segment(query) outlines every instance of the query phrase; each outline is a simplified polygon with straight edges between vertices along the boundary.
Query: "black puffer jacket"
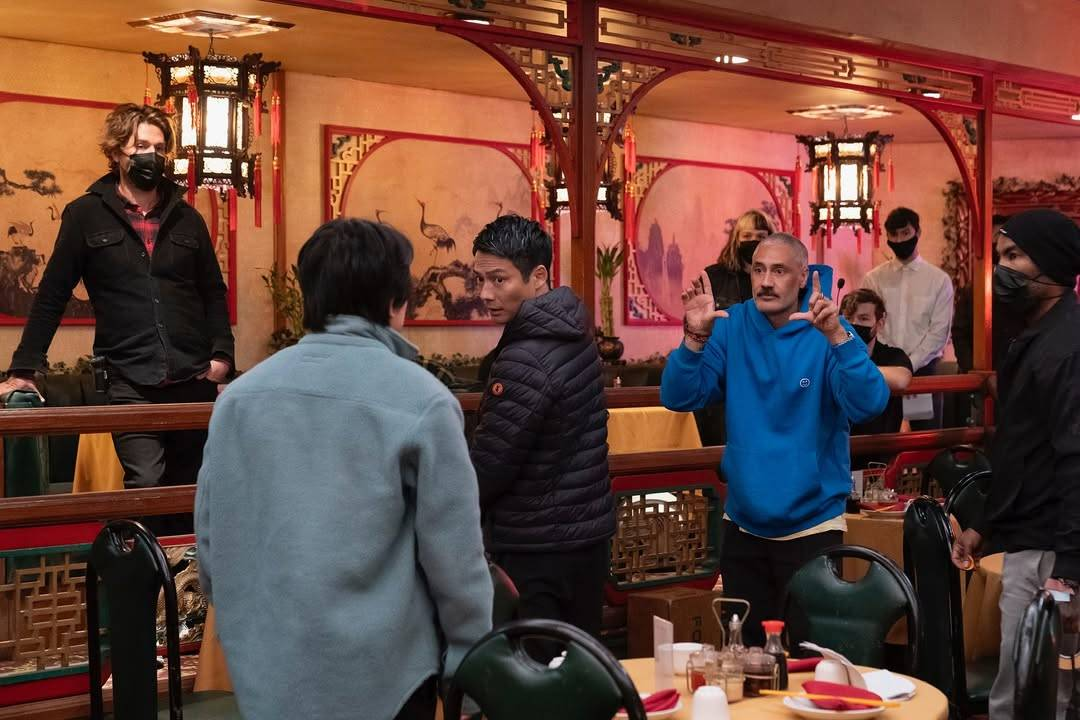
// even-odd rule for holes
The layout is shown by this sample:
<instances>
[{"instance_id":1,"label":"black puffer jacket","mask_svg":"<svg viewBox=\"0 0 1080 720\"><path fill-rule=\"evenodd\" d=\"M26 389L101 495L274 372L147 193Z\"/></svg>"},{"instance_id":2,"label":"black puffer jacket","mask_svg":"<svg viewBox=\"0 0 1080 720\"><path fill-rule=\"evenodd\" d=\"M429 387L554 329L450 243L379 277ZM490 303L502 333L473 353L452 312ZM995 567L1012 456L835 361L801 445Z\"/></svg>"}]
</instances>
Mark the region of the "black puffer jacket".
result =
<instances>
[{"instance_id":1,"label":"black puffer jacket","mask_svg":"<svg viewBox=\"0 0 1080 720\"><path fill-rule=\"evenodd\" d=\"M472 457L479 480L481 507L490 526L491 549L495 551L539 552L566 551L586 547L612 537L615 527L614 503L610 488L607 457L607 417L600 362L584 305L569 288L559 288L523 303L516 317L505 327L480 408L480 418L473 440Z\"/></svg>"}]
</instances>

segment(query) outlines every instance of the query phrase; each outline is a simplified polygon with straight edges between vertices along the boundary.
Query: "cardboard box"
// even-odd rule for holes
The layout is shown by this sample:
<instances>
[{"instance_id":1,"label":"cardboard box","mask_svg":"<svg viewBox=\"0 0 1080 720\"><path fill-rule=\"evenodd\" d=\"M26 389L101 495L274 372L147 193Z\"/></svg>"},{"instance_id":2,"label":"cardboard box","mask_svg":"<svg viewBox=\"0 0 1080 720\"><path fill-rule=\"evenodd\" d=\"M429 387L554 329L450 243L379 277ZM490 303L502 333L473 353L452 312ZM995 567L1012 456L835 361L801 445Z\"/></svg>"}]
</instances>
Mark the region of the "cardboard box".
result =
<instances>
[{"instance_id":1,"label":"cardboard box","mask_svg":"<svg viewBox=\"0 0 1080 720\"><path fill-rule=\"evenodd\" d=\"M629 657L653 657L652 619L654 615L674 623L674 642L697 642L710 643L717 647L721 645L720 629L712 610L712 600L723 595L714 591L675 586L628 594L627 619Z\"/></svg>"}]
</instances>

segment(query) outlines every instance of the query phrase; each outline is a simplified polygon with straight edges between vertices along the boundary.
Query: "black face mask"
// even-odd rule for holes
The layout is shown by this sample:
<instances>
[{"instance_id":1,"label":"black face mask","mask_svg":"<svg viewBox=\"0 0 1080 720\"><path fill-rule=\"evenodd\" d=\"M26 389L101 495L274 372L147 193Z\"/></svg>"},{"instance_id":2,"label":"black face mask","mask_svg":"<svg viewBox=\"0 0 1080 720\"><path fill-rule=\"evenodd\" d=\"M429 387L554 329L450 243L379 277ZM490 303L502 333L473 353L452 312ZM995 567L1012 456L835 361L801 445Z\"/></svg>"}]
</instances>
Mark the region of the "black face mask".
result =
<instances>
[{"instance_id":1,"label":"black face mask","mask_svg":"<svg viewBox=\"0 0 1080 720\"><path fill-rule=\"evenodd\" d=\"M155 189L159 184L163 176L165 165L165 158L155 152L151 151L129 155L129 163L126 174L129 179L136 188L143 191L149 191Z\"/></svg>"},{"instance_id":2,"label":"black face mask","mask_svg":"<svg viewBox=\"0 0 1080 720\"><path fill-rule=\"evenodd\" d=\"M1017 271L999 264L995 266L992 281L993 294L996 299L1010 310L1025 313L1032 309L1037 302L1037 298L1031 295L1030 284L1033 279Z\"/></svg>"},{"instance_id":3,"label":"black face mask","mask_svg":"<svg viewBox=\"0 0 1080 720\"><path fill-rule=\"evenodd\" d=\"M915 235L909 240L901 242L896 242L888 241L887 243L894 253L897 258L902 261L908 259L915 251L919 236Z\"/></svg>"},{"instance_id":4,"label":"black face mask","mask_svg":"<svg viewBox=\"0 0 1080 720\"><path fill-rule=\"evenodd\" d=\"M753 260L753 255L760 243L760 240L748 240L738 243L737 248L738 258L743 265L751 265Z\"/></svg>"},{"instance_id":5,"label":"black face mask","mask_svg":"<svg viewBox=\"0 0 1080 720\"><path fill-rule=\"evenodd\" d=\"M851 325L860 339L867 345L873 340L875 336L873 333L873 326L869 326L854 324Z\"/></svg>"}]
</instances>

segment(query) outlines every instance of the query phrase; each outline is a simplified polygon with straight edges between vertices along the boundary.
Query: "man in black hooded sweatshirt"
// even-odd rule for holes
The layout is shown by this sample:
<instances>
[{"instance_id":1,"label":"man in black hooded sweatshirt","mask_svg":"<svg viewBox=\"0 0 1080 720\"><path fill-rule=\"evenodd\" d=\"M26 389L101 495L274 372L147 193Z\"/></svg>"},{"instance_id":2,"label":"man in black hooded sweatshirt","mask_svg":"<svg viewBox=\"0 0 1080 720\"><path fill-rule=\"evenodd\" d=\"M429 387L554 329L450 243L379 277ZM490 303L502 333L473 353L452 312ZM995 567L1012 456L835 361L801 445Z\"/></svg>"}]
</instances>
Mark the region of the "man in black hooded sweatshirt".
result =
<instances>
[{"instance_id":1,"label":"man in black hooded sweatshirt","mask_svg":"<svg viewBox=\"0 0 1080 720\"><path fill-rule=\"evenodd\" d=\"M1013 717L1014 674L1013 650L1021 616L1036 590L1045 587L1067 601L1067 620L1080 605L1077 594L1080 577L1080 311L1074 289L1080 270L1080 227L1056 210L1030 210L1012 217L994 237L1000 260L993 275L993 292L1002 307L1025 327L1010 345L998 375L999 418L992 454L993 479L984 517L959 536L953 548L953 562L968 569L983 550L1005 552L1000 608L1002 615L1000 666L990 697L990 720ZM1071 686L1059 685L1059 717L1063 717Z\"/></svg>"},{"instance_id":2,"label":"man in black hooded sweatshirt","mask_svg":"<svg viewBox=\"0 0 1080 720\"><path fill-rule=\"evenodd\" d=\"M474 242L475 269L482 279L481 295L493 321L504 327L486 383L471 453L478 477L481 507L488 530L489 548L519 589L521 617L558 619L599 636L604 586L609 570L608 542L615 529L614 503L608 476L606 410L600 361L585 305L568 287L551 288L552 241L539 223L514 215L499 217L482 230Z\"/></svg>"}]
</instances>

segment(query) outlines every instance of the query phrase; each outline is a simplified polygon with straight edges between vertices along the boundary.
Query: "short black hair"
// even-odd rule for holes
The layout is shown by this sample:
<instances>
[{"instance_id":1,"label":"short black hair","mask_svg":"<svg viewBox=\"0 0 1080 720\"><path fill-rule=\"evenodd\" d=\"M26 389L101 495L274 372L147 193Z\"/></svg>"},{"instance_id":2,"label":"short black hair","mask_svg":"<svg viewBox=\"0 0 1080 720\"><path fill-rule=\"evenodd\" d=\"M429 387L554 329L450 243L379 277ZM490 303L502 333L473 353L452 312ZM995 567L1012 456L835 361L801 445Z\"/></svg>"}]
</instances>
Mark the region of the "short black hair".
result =
<instances>
[{"instance_id":1,"label":"short black hair","mask_svg":"<svg viewBox=\"0 0 1080 720\"><path fill-rule=\"evenodd\" d=\"M535 268L541 265L548 269L549 286L553 253L553 244L551 238L539 222L512 213L498 217L482 229L473 242L473 256L480 252L509 260L526 280Z\"/></svg>"},{"instance_id":2,"label":"short black hair","mask_svg":"<svg viewBox=\"0 0 1080 720\"><path fill-rule=\"evenodd\" d=\"M895 233L909 224L917 233L920 230L919 215L911 209L906 207L897 207L890 212L886 219L884 224L886 231Z\"/></svg>"},{"instance_id":3,"label":"short black hair","mask_svg":"<svg viewBox=\"0 0 1080 720\"><path fill-rule=\"evenodd\" d=\"M411 288L410 266L413 258L413 246L404 235L389 225L353 218L340 218L325 223L315 231L298 252L297 274L303 298L304 310L303 323L305 328L314 331L324 331L329 315L354 315L363 317L376 324L388 325L391 308L399 307L408 300Z\"/></svg>"}]
</instances>

